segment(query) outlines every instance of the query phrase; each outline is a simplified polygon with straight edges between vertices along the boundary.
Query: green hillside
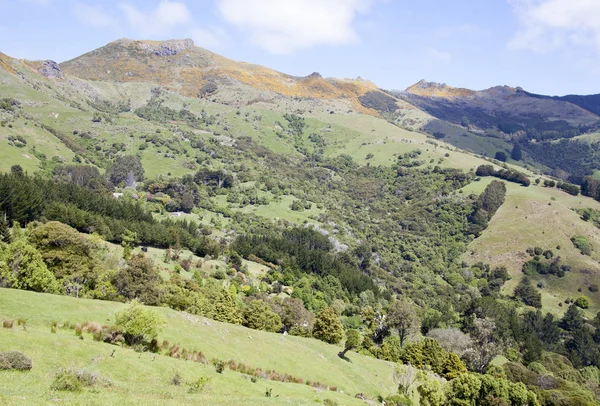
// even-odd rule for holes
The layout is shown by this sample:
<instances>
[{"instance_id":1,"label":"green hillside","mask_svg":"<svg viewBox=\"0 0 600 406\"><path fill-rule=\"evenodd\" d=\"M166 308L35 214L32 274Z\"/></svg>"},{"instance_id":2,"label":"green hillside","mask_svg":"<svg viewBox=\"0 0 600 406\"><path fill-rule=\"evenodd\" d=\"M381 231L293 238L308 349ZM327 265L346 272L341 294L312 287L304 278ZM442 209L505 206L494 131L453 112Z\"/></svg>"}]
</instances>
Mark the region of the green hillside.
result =
<instances>
[{"instance_id":1,"label":"green hillside","mask_svg":"<svg viewBox=\"0 0 600 406\"><path fill-rule=\"evenodd\" d=\"M0 349L23 351L35 364L30 372L5 371L5 355L0 354L1 402L12 404L82 403L171 404L377 404L588 405L600 400L600 183L589 176L596 166L595 115L574 105L563 111L559 100L534 99L550 109L551 127L531 119L520 93L502 108L546 132L505 132L492 116L458 117L468 90L438 86L444 94L420 94L421 108L364 80L325 79L316 74L301 78L230 60L193 46L191 40L161 42L120 40L56 67L52 75L39 68L48 62L21 61L0 54L0 316L7 324L0 331ZM155 335L133 333L115 320L118 311L137 308L139 302L166 318L166 328ZM79 393L51 389L56 374L79 370L78 382L93 372L100 383ZM476 96L485 111L496 93L513 95L515 89L501 88ZM577 113L563 133L555 133L568 112ZM218 373L219 359L228 366Z\"/></svg>"},{"instance_id":2,"label":"green hillside","mask_svg":"<svg viewBox=\"0 0 600 406\"><path fill-rule=\"evenodd\" d=\"M59 322L112 324L115 313L125 306L115 303L65 297L12 290L0 289L0 319L26 320L26 330L16 326L10 330L2 329L0 336L0 349L22 351L32 358L34 367L30 373L3 372L0 378L3 388L0 399L6 405L26 404L31 405L59 401L68 404L187 404L191 402L205 404L234 405L242 403L251 405L276 404L298 405L323 404L324 400L330 399L344 405L364 404L362 400L355 399L354 395L361 392L373 398L379 395L386 396L394 393L393 364L356 354L349 354L350 363L336 356L341 348L310 339L266 333L187 314L161 309L168 319L167 327L160 338L190 350L201 351L209 359L233 360L247 365L322 383L325 387L320 390L305 384L285 383L263 379L253 383L248 376L228 369L219 375L212 365L147 353L137 353L132 350L93 341L91 334L84 333L81 340L70 330L58 329L57 333L51 333L51 322ZM74 394L49 390L56 369L70 367L100 374L110 380L112 386ZM186 386L177 387L170 384L171 378L178 372L188 381L204 377L210 378L205 390L198 394L189 394ZM265 398L266 387L273 390L273 399ZM335 386L337 390L327 390Z\"/></svg>"}]
</instances>

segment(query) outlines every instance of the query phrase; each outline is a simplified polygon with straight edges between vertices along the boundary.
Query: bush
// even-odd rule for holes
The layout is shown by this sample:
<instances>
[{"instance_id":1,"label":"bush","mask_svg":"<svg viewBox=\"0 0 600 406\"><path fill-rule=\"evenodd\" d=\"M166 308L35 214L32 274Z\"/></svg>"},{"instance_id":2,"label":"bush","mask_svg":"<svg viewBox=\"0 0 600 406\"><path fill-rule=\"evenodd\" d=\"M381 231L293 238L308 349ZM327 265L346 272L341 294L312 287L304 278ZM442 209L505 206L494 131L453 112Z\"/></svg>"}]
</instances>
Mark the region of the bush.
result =
<instances>
[{"instance_id":1,"label":"bush","mask_svg":"<svg viewBox=\"0 0 600 406\"><path fill-rule=\"evenodd\" d=\"M385 403L386 405L395 406L411 406L412 404L411 400L406 397L402 395L396 394L398 395L392 395L385 398Z\"/></svg>"},{"instance_id":2,"label":"bush","mask_svg":"<svg viewBox=\"0 0 600 406\"><path fill-rule=\"evenodd\" d=\"M198 393L202 392L202 391L209 380L209 378L205 377L201 377L197 379L188 383L190 387L188 391L188 393Z\"/></svg>"},{"instance_id":3,"label":"bush","mask_svg":"<svg viewBox=\"0 0 600 406\"><path fill-rule=\"evenodd\" d=\"M589 291L593 293L598 292L599 290L598 284L592 283L594 284L591 284L588 288Z\"/></svg>"},{"instance_id":4,"label":"bush","mask_svg":"<svg viewBox=\"0 0 600 406\"><path fill-rule=\"evenodd\" d=\"M121 311L116 314L116 326L125 333L125 337L129 344L137 344L144 340L149 341L157 337L159 333L163 330L166 325L166 321L163 315L153 309L146 307L135 299L127 308Z\"/></svg>"},{"instance_id":5,"label":"bush","mask_svg":"<svg viewBox=\"0 0 600 406\"><path fill-rule=\"evenodd\" d=\"M544 365L538 362L531 362L527 367L530 371L534 372L540 375L544 375L548 374L548 372Z\"/></svg>"},{"instance_id":6,"label":"bush","mask_svg":"<svg viewBox=\"0 0 600 406\"><path fill-rule=\"evenodd\" d=\"M579 296L575 301L575 305L583 309L585 309L589 308L590 304L590 302L588 298L584 296Z\"/></svg>"},{"instance_id":7,"label":"bush","mask_svg":"<svg viewBox=\"0 0 600 406\"><path fill-rule=\"evenodd\" d=\"M216 359L215 358L212 362L215 368L216 372L222 374L225 368L226 364L226 362L222 360Z\"/></svg>"},{"instance_id":8,"label":"bush","mask_svg":"<svg viewBox=\"0 0 600 406\"><path fill-rule=\"evenodd\" d=\"M170 384L174 386L180 386L183 381L183 379L179 372L176 372L173 376L170 381Z\"/></svg>"},{"instance_id":9,"label":"bush","mask_svg":"<svg viewBox=\"0 0 600 406\"><path fill-rule=\"evenodd\" d=\"M84 387L102 386L106 387L111 386L111 382L106 378L100 375L82 370L70 369L64 369L60 368L57 372L51 387L52 390L78 392L82 391Z\"/></svg>"},{"instance_id":10,"label":"bush","mask_svg":"<svg viewBox=\"0 0 600 406\"><path fill-rule=\"evenodd\" d=\"M576 235L571 238L571 240L575 247L580 250L581 254L586 255L591 255L592 250L593 252L593 247L586 237L580 235Z\"/></svg>"},{"instance_id":11,"label":"bush","mask_svg":"<svg viewBox=\"0 0 600 406\"><path fill-rule=\"evenodd\" d=\"M3 328L11 329L13 327L14 323L14 321L9 319L5 320L3 320Z\"/></svg>"},{"instance_id":12,"label":"bush","mask_svg":"<svg viewBox=\"0 0 600 406\"><path fill-rule=\"evenodd\" d=\"M52 384L51 387L52 390L62 391L79 392L83 391L83 385L75 375L66 371L59 371L56 375Z\"/></svg>"},{"instance_id":13,"label":"bush","mask_svg":"<svg viewBox=\"0 0 600 406\"><path fill-rule=\"evenodd\" d=\"M20 352L16 351L11 351L7 352L0 353L0 370L7 370L11 369L23 371L32 370L32 360L24 354Z\"/></svg>"}]
</instances>

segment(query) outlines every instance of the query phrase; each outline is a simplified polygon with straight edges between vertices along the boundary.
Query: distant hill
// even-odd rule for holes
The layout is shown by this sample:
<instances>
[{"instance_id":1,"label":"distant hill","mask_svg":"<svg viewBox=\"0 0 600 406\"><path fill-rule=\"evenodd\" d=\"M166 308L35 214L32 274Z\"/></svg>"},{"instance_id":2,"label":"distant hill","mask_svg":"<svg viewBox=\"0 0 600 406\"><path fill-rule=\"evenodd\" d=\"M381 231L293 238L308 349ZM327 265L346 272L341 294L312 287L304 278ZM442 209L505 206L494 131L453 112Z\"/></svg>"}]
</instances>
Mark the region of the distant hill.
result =
<instances>
[{"instance_id":1,"label":"distant hill","mask_svg":"<svg viewBox=\"0 0 600 406\"><path fill-rule=\"evenodd\" d=\"M437 118L477 130L511 135L520 132L529 138L541 140L549 138L568 138L590 130L599 124L600 118L593 109L587 110L583 105L595 106L593 96L567 96L560 98L533 95L518 87L498 86L480 91L456 88L433 82L421 81L402 92L394 92L393 94L421 108Z\"/></svg>"}]
</instances>

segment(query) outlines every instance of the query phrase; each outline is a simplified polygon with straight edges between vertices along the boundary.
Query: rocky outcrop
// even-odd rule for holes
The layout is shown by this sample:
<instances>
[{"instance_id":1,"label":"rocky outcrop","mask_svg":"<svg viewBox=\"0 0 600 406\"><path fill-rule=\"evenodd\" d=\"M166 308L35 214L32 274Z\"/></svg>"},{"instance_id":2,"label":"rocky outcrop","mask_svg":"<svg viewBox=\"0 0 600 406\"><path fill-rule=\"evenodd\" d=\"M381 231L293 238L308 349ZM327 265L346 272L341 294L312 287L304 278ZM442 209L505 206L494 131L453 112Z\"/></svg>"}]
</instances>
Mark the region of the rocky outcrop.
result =
<instances>
[{"instance_id":1,"label":"rocky outcrop","mask_svg":"<svg viewBox=\"0 0 600 406\"><path fill-rule=\"evenodd\" d=\"M64 78L64 75L58 64L54 61L51 60L41 61L41 65L38 71L40 74L48 78L56 79L60 79Z\"/></svg>"},{"instance_id":2,"label":"rocky outcrop","mask_svg":"<svg viewBox=\"0 0 600 406\"><path fill-rule=\"evenodd\" d=\"M182 40L175 40L165 41L159 44L154 45L154 44L141 43L139 46L147 52L162 57L175 55L181 52L194 46L193 40L189 39Z\"/></svg>"}]
</instances>

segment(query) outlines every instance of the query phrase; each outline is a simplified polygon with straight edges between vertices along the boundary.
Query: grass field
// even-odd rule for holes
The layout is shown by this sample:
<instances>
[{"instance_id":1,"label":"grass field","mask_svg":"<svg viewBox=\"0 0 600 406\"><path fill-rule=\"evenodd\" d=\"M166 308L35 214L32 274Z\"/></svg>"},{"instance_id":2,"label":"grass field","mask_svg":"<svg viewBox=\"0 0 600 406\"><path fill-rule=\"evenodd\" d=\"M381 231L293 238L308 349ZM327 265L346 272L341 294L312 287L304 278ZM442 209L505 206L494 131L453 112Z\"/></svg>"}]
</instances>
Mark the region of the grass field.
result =
<instances>
[{"instance_id":1,"label":"grass field","mask_svg":"<svg viewBox=\"0 0 600 406\"><path fill-rule=\"evenodd\" d=\"M341 405L365 404L353 396L361 392L372 398L378 395L387 396L395 392L392 377L393 364L352 353L348 353L349 363L336 356L340 348L316 340L263 332L160 308L167 318L168 326L158 339L180 344L183 348L202 351L207 358L231 359L252 366L283 373L337 387L338 392L316 389L307 385L260 380L255 384L246 376L226 369L223 374L217 374L212 366L148 353L137 353L132 350L93 341L90 335L83 333L84 339L79 339L72 330L59 329L55 335L51 333L50 326L53 321L75 323L89 321L110 325L114 320L114 314L126 305L117 303L97 301L6 289L0 289L0 319L26 319L27 331L18 326L0 331L0 349L22 351L32 358L34 366L30 373L0 372L0 403L7 405L62 403L67 404L140 404L159 405L163 404L260 405L298 405L323 404L324 399L331 399ZM80 368L103 375L112 382L112 386L76 393L51 391L50 387L56 368ZM199 394L187 394L187 387L170 386L169 381L177 371L186 381L206 377L210 379L204 391ZM264 397L266 388L272 388L273 398Z\"/></svg>"}]
</instances>

